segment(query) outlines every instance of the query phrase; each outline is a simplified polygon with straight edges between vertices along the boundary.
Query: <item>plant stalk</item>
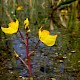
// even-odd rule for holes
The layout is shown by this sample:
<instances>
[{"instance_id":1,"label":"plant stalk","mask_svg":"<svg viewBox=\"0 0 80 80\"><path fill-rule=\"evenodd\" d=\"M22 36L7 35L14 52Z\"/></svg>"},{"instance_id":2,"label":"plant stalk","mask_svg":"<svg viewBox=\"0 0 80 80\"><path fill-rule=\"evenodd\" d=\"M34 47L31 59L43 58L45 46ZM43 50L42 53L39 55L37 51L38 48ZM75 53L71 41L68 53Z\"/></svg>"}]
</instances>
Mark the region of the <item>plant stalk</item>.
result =
<instances>
[{"instance_id":1,"label":"plant stalk","mask_svg":"<svg viewBox=\"0 0 80 80\"><path fill-rule=\"evenodd\" d=\"M18 31L22 40L25 44L26 45L27 45L23 36L20 30L18 28Z\"/></svg>"},{"instance_id":2,"label":"plant stalk","mask_svg":"<svg viewBox=\"0 0 80 80\"><path fill-rule=\"evenodd\" d=\"M28 56L29 52L28 41L28 32L26 32L26 52L27 62L29 74L30 78L32 76L32 72L30 60L30 56Z\"/></svg>"},{"instance_id":3,"label":"plant stalk","mask_svg":"<svg viewBox=\"0 0 80 80\"><path fill-rule=\"evenodd\" d=\"M18 31L22 40L24 41L24 38L20 30L18 28Z\"/></svg>"}]
</instances>

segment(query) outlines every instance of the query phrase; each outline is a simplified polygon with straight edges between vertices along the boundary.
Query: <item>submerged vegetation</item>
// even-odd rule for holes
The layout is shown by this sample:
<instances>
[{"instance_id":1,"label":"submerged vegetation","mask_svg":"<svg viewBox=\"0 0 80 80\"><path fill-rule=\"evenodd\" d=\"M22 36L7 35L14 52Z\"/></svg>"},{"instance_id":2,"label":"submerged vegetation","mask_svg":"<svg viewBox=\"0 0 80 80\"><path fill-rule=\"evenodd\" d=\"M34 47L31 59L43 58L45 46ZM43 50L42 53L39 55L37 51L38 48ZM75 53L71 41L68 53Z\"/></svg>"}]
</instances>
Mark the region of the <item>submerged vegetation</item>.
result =
<instances>
[{"instance_id":1,"label":"submerged vegetation","mask_svg":"<svg viewBox=\"0 0 80 80\"><path fill-rule=\"evenodd\" d=\"M80 4L80 0L0 0L0 35L0 61L0 80L15 80L13 79L20 80L29 80L27 79L34 80L79 80L80 78Z\"/></svg>"}]
</instances>

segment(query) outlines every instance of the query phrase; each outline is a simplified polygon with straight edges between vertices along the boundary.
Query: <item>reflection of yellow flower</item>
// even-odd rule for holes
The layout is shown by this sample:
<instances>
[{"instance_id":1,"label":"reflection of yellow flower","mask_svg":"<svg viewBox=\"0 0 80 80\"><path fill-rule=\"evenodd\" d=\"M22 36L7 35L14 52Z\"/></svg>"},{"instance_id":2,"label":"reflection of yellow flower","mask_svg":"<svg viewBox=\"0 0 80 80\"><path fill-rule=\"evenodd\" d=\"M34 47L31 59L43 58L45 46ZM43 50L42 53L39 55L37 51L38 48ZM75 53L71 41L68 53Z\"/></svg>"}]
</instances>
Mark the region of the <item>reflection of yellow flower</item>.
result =
<instances>
[{"instance_id":1,"label":"reflection of yellow flower","mask_svg":"<svg viewBox=\"0 0 80 80\"><path fill-rule=\"evenodd\" d=\"M22 10L23 6L18 6L16 10L18 10L18 11Z\"/></svg>"},{"instance_id":2,"label":"reflection of yellow flower","mask_svg":"<svg viewBox=\"0 0 80 80\"><path fill-rule=\"evenodd\" d=\"M7 28L1 27L2 31L7 34L13 34L17 32L18 31L19 23L19 22L16 18L16 22L12 22L7 25L10 27Z\"/></svg>"},{"instance_id":3,"label":"reflection of yellow flower","mask_svg":"<svg viewBox=\"0 0 80 80\"><path fill-rule=\"evenodd\" d=\"M41 27L39 30L39 37L40 41L41 41L48 46L53 46L55 43L57 36L58 35L50 35L50 32L46 30L41 31Z\"/></svg>"},{"instance_id":4,"label":"reflection of yellow flower","mask_svg":"<svg viewBox=\"0 0 80 80\"><path fill-rule=\"evenodd\" d=\"M24 20L25 30L29 25L29 21L27 17L25 21Z\"/></svg>"}]
</instances>

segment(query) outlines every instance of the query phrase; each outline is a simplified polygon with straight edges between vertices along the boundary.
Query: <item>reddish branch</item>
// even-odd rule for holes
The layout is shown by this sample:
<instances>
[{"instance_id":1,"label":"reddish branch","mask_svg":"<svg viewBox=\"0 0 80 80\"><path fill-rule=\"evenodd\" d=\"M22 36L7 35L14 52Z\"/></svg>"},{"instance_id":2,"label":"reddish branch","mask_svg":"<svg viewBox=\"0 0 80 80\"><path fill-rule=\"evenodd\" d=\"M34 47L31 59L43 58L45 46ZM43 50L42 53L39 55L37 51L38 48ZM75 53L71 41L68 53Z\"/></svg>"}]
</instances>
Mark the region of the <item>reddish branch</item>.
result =
<instances>
[{"instance_id":1,"label":"reddish branch","mask_svg":"<svg viewBox=\"0 0 80 80\"><path fill-rule=\"evenodd\" d=\"M30 78L32 76L32 72L30 60L30 56L28 56L29 52L28 41L28 32L26 32L26 50L27 62L29 72Z\"/></svg>"},{"instance_id":2,"label":"reddish branch","mask_svg":"<svg viewBox=\"0 0 80 80\"><path fill-rule=\"evenodd\" d=\"M34 52L36 48L39 44L40 40L38 40L38 41L32 50L28 55L29 56L31 56Z\"/></svg>"}]
</instances>

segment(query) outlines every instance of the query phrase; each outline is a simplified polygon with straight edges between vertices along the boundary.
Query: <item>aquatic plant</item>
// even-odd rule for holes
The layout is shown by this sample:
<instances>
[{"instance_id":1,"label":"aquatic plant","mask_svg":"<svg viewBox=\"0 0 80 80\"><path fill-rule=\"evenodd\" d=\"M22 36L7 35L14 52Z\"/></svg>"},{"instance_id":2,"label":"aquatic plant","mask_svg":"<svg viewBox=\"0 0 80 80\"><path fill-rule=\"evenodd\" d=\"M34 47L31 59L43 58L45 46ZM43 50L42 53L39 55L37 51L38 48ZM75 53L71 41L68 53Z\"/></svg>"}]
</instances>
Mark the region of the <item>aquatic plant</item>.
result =
<instances>
[{"instance_id":1,"label":"aquatic plant","mask_svg":"<svg viewBox=\"0 0 80 80\"><path fill-rule=\"evenodd\" d=\"M17 51L14 51L16 58L17 56L28 69L30 77L30 80L32 80L32 72L30 60L31 58L31 54L34 54L32 53L36 50L35 49L38 45L40 41L47 45L48 46L53 46L54 45L56 41L57 35L50 35L50 32L46 30L42 30L42 28L40 28L38 32L39 36L39 40L38 41L35 45L30 53L29 52L29 46L28 48L29 41L28 43L29 37L29 31L30 33L29 24L30 24L28 19L27 17L25 21L24 19L24 26L26 30L26 39L25 41L24 37L21 32L19 28L18 29L19 25L19 22L16 18L16 22L12 21L10 17L9 17L11 21L8 26L10 27L6 28L1 27L1 28L4 33L9 35L10 33L10 35L15 33L19 32L20 36L22 40L25 44L26 48L26 62L22 60L22 58L15 52ZM58 22L56 22L54 17L54 13L57 9L61 9L66 6L69 6L67 5L77 0L68 0L66 1L61 3L57 6L56 7L52 7L51 17L52 21L53 22L55 22L53 23L58 25ZM17 9L17 10L21 10L21 9L20 5ZM7 10L6 13L8 14ZM64 26L62 23L61 24Z\"/></svg>"},{"instance_id":2,"label":"aquatic plant","mask_svg":"<svg viewBox=\"0 0 80 80\"><path fill-rule=\"evenodd\" d=\"M24 62L20 56L15 52L17 51L14 51L16 57L18 57L28 69L30 77L31 79L32 75L32 72L30 60L31 58L30 59L31 56L30 55L34 52L36 47L38 46L39 42L40 41L41 41L48 46L53 46L55 43L57 36L58 35L50 35L50 32L46 30L41 31L41 27L39 30L39 39L40 39L36 44L31 52L29 54L29 50L28 43L29 45L28 39L29 39L28 35L30 30L29 29L29 21L27 17L25 21L24 19L24 26L26 30L26 39L25 41L24 37L21 32L19 28L19 22L16 18L16 22L12 22L7 25L10 27L6 28L2 27L1 28L4 33L9 35L19 32L20 36L22 40L25 44L26 48L26 58L27 62Z\"/></svg>"}]
</instances>

